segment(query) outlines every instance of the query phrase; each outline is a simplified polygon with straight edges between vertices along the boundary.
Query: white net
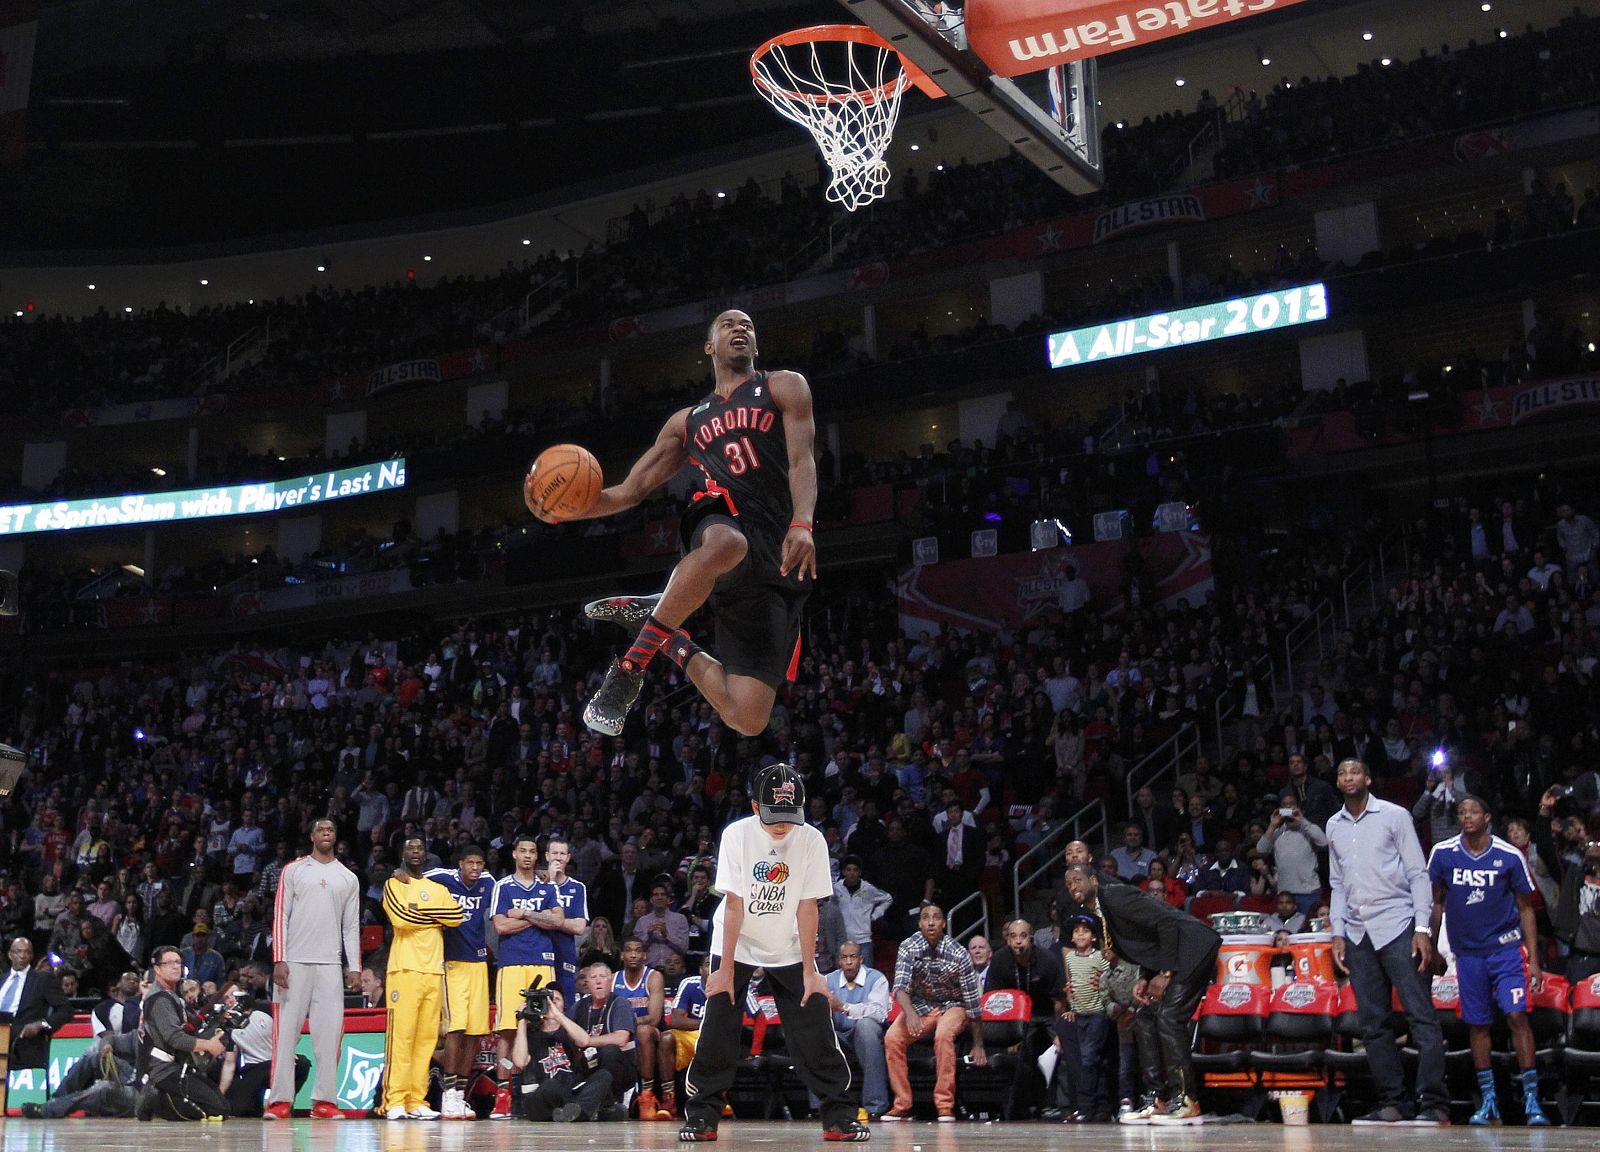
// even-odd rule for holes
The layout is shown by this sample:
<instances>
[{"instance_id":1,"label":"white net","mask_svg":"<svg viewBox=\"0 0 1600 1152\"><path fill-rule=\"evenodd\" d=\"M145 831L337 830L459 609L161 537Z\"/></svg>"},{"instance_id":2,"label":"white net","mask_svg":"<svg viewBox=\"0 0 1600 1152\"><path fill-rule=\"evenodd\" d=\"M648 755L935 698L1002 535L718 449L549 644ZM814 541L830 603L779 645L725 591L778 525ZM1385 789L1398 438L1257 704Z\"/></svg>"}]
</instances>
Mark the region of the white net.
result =
<instances>
[{"instance_id":1,"label":"white net","mask_svg":"<svg viewBox=\"0 0 1600 1152\"><path fill-rule=\"evenodd\" d=\"M894 49L850 41L829 40L790 46L775 44L751 61L756 89L780 114L809 130L832 174L825 197L852 212L884 195L891 173L885 159L908 80Z\"/></svg>"}]
</instances>

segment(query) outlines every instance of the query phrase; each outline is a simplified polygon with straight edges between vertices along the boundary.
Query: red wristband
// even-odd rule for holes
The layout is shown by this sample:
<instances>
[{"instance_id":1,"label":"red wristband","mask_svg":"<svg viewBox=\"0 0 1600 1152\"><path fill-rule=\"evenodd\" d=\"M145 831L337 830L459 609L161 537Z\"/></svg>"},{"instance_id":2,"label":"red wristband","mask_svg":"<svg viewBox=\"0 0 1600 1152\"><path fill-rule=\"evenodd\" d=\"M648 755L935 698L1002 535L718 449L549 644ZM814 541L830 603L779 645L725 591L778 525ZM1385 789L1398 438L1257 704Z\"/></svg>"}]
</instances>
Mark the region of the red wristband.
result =
<instances>
[{"instance_id":1,"label":"red wristband","mask_svg":"<svg viewBox=\"0 0 1600 1152\"><path fill-rule=\"evenodd\" d=\"M796 521L789 524L789 529L800 528L810 531L813 531L813 527L812 523L806 522Z\"/></svg>"}]
</instances>

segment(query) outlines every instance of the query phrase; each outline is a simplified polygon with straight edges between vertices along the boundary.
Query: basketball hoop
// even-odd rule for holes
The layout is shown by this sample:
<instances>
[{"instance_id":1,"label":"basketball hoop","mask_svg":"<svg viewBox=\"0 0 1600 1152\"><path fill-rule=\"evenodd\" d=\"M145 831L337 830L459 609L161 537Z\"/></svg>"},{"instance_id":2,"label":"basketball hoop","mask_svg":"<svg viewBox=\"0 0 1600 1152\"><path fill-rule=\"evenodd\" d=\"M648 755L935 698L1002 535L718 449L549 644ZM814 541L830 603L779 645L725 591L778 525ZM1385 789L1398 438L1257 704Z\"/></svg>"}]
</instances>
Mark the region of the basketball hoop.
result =
<instances>
[{"instance_id":1,"label":"basketball hoop","mask_svg":"<svg viewBox=\"0 0 1600 1152\"><path fill-rule=\"evenodd\" d=\"M870 27L851 25L820 25L785 33L768 40L751 56L750 67L755 88L781 115L809 130L832 174L825 197L852 211L883 196L891 174L885 158L906 88L913 84L930 96L944 95L934 82Z\"/></svg>"}]
</instances>

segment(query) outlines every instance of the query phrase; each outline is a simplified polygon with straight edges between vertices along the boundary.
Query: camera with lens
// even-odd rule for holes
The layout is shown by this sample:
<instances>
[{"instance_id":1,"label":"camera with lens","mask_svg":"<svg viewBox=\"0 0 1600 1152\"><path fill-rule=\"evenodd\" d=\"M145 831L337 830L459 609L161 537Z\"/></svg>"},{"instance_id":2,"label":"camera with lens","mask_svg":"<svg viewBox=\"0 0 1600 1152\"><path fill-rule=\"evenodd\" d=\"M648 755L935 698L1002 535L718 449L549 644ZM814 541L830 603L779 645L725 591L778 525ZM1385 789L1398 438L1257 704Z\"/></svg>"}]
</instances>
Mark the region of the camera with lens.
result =
<instances>
[{"instance_id":1,"label":"camera with lens","mask_svg":"<svg viewBox=\"0 0 1600 1152\"><path fill-rule=\"evenodd\" d=\"M516 1012L516 1019L538 1024L544 1020L550 1006L553 986L538 982L523 990L524 1006Z\"/></svg>"},{"instance_id":2,"label":"camera with lens","mask_svg":"<svg viewBox=\"0 0 1600 1152\"><path fill-rule=\"evenodd\" d=\"M236 995L233 1005L221 1000L200 1010L198 1033L201 1037L208 1037L243 1028L248 1024L251 1014L255 1009L254 1002L249 996Z\"/></svg>"}]
</instances>

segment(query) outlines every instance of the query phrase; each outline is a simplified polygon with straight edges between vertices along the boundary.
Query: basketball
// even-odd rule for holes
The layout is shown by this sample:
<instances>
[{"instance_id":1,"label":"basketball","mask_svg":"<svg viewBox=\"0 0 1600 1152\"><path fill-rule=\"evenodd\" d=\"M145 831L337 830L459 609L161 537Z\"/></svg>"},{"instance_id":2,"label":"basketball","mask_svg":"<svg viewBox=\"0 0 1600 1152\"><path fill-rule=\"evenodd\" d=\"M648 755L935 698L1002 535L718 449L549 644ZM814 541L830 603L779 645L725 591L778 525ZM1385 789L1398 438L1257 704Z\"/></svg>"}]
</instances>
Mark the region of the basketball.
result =
<instances>
[{"instance_id":1,"label":"basketball","mask_svg":"<svg viewBox=\"0 0 1600 1152\"><path fill-rule=\"evenodd\" d=\"M524 499L527 506L536 516L558 521L582 516L595 506L603 485L603 475L597 460L587 449L575 444L559 444L546 449L535 459L524 481Z\"/></svg>"}]
</instances>

